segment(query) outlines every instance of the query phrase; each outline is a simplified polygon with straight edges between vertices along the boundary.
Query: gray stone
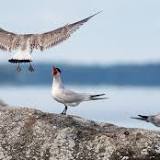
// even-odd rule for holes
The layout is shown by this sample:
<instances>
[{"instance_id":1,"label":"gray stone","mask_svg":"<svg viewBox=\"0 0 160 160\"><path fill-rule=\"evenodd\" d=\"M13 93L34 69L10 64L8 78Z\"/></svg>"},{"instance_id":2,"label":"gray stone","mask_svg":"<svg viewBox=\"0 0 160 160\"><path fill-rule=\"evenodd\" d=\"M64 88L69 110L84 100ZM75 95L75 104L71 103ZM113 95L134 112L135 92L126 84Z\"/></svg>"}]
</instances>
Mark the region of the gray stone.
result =
<instances>
[{"instance_id":1,"label":"gray stone","mask_svg":"<svg viewBox=\"0 0 160 160\"><path fill-rule=\"evenodd\" d=\"M92 121L86 120L82 118L76 116L68 115L67 116L55 114L48 113L44 113L38 110L26 108L18 107L17 108L6 106L0 106L0 160L160 160L160 132L150 131L139 129L130 129L116 126L111 124L105 123L99 123Z\"/></svg>"}]
</instances>

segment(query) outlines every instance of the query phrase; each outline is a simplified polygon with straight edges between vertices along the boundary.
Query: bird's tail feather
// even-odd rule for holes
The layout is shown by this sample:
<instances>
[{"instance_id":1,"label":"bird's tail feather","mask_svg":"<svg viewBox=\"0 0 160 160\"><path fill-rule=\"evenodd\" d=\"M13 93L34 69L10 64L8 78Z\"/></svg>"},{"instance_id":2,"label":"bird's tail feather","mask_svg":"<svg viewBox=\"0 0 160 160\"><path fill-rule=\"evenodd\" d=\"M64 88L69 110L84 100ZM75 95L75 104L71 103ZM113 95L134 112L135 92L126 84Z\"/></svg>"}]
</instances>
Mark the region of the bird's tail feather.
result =
<instances>
[{"instance_id":1,"label":"bird's tail feather","mask_svg":"<svg viewBox=\"0 0 160 160\"><path fill-rule=\"evenodd\" d=\"M95 95L90 95L89 100L97 100L108 99L108 97L101 97L105 95L106 94L97 94Z\"/></svg>"},{"instance_id":2,"label":"bird's tail feather","mask_svg":"<svg viewBox=\"0 0 160 160\"><path fill-rule=\"evenodd\" d=\"M138 117L130 117L133 119L142 120L143 121L147 121L148 123L148 116L142 115L138 115Z\"/></svg>"}]
</instances>

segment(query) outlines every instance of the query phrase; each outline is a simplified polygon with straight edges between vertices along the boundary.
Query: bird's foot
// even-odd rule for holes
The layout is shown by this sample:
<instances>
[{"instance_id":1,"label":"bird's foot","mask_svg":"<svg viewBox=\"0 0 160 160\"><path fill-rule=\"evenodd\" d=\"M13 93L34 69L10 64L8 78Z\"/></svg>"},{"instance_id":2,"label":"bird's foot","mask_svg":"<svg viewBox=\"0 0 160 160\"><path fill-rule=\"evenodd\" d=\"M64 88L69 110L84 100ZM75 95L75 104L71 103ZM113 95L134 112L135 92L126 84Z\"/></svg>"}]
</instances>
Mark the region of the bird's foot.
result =
<instances>
[{"instance_id":1,"label":"bird's foot","mask_svg":"<svg viewBox=\"0 0 160 160\"><path fill-rule=\"evenodd\" d=\"M66 113L68 108L65 104L65 107L61 114L62 115L66 115Z\"/></svg>"},{"instance_id":2,"label":"bird's foot","mask_svg":"<svg viewBox=\"0 0 160 160\"><path fill-rule=\"evenodd\" d=\"M17 72L21 72L22 69L21 68L19 64L18 63L17 69L16 67Z\"/></svg>"},{"instance_id":3,"label":"bird's foot","mask_svg":"<svg viewBox=\"0 0 160 160\"><path fill-rule=\"evenodd\" d=\"M62 111L64 112L61 112L61 115L66 115L66 112Z\"/></svg>"},{"instance_id":4,"label":"bird's foot","mask_svg":"<svg viewBox=\"0 0 160 160\"><path fill-rule=\"evenodd\" d=\"M30 72L34 72L35 71L32 65L30 64L28 69Z\"/></svg>"}]
</instances>

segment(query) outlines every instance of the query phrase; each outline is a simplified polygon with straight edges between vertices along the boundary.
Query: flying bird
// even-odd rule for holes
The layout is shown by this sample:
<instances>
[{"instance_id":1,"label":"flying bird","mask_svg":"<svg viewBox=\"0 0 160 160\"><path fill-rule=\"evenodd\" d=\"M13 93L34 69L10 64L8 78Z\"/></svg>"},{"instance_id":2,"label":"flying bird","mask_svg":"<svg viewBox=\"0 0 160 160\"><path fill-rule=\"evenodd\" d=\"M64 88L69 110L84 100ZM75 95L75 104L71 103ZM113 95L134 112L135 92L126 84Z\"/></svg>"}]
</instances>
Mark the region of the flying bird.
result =
<instances>
[{"instance_id":1,"label":"flying bird","mask_svg":"<svg viewBox=\"0 0 160 160\"><path fill-rule=\"evenodd\" d=\"M4 30L5 29L0 28L0 49L5 51L14 52L15 52L12 58L8 60L11 63L16 63L17 65L17 70L18 72L21 71L20 63L30 63L28 70L32 72L35 70L31 64L32 60L31 52L32 54L33 50L38 50L43 51L46 49L53 47L58 44L69 38L73 32L74 32L78 29L85 23L90 19L96 15L100 13L100 12L97 13L88 17L84 19L71 24L68 24L64 26L54 30L47 32L39 34L19 34Z\"/></svg>"},{"instance_id":2,"label":"flying bird","mask_svg":"<svg viewBox=\"0 0 160 160\"><path fill-rule=\"evenodd\" d=\"M133 119L141 120L147 122L149 122L153 124L158 127L160 127L160 114L156 114L158 115L148 115L150 116L143 115L139 115L136 117L130 117Z\"/></svg>"},{"instance_id":3,"label":"flying bird","mask_svg":"<svg viewBox=\"0 0 160 160\"><path fill-rule=\"evenodd\" d=\"M53 76L53 80L52 89L51 93L53 98L58 102L63 104L65 107L62 113L60 114L66 114L68 107L68 106L73 107L78 105L82 102L84 101L88 101L99 100L106 99L108 98L103 96L106 94L94 94L80 93L70 90L66 88L65 87L62 80L61 74L62 74L60 69L53 66L52 72Z\"/></svg>"}]
</instances>

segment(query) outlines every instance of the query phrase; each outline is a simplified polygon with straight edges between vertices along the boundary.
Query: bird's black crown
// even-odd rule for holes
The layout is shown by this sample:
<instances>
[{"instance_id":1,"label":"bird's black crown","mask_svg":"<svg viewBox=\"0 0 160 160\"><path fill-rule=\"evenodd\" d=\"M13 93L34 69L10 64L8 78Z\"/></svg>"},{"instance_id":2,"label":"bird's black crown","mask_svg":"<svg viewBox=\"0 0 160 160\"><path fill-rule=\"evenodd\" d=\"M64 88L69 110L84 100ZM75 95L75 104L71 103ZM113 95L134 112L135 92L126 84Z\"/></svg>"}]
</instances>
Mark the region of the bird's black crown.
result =
<instances>
[{"instance_id":1,"label":"bird's black crown","mask_svg":"<svg viewBox=\"0 0 160 160\"><path fill-rule=\"evenodd\" d=\"M62 73L60 72L62 71L58 68L55 69L59 71L58 72Z\"/></svg>"}]
</instances>

